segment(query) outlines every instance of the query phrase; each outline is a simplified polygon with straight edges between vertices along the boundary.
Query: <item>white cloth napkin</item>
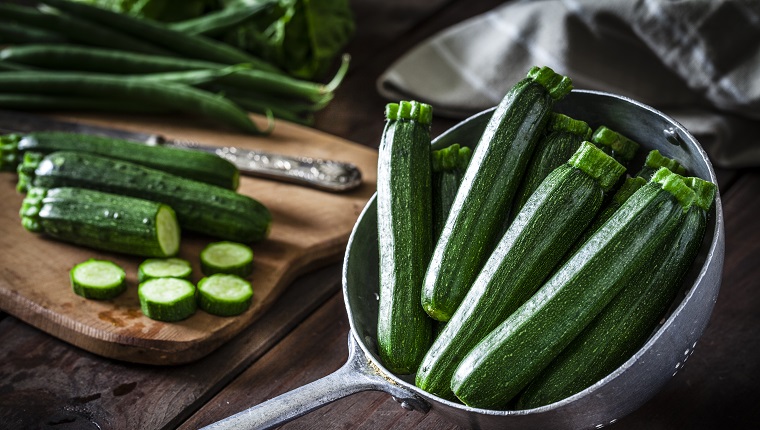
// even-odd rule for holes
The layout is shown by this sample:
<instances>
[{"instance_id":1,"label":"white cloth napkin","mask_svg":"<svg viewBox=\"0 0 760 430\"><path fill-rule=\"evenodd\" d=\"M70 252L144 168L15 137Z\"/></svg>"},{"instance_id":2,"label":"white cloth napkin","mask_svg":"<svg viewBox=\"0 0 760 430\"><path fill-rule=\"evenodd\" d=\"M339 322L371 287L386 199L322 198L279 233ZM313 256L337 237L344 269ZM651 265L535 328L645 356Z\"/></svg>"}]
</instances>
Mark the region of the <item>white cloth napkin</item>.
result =
<instances>
[{"instance_id":1,"label":"white cloth napkin","mask_svg":"<svg viewBox=\"0 0 760 430\"><path fill-rule=\"evenodd\" d=\"M575 88L601 90L625 95L658 108L682 123L705 147L716 165L723 167L760 166L760 0L536 0L509 2L491 11L460 23L426 40L396 61L378 80L378 91L389 100L414 99L432 104L437 115L462 118L497 104L512 85L524 77L531 65L548 66L558 72L571 77Z\"/></svg>"}]
</instances>

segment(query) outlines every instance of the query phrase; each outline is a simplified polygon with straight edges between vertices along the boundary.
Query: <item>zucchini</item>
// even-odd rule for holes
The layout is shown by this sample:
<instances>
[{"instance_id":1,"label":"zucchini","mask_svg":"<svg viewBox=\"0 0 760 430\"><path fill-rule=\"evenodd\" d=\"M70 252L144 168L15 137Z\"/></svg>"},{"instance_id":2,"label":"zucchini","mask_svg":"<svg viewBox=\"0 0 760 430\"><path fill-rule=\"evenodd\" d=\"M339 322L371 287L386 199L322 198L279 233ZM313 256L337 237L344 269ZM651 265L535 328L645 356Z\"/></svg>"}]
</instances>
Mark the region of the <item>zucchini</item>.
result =
<instances>
[{"instance_id":1,"label":"zucchini","mask_svg":"<svg viewBox=\"0 0 760 430\"><path fill-rule=\"evenodd\" d=\"M189 280L192 274L192 268L190 262L184 259L183 258L153 258L143 261L138 267L138 282L143 282L152 279L169 277L180 278Z\"/></svg>"},{"instance_id":2,"label":"zucchini","mask_svg":"<svg viewBox=\"0 0 760 430\"><path fill-rule=\"evenodd\" d=\"M209 276L217 273L232 274L245 278L252 274L253 268L253 252L250 247L240 243L224 241L209 244L201 251L200 256L201 270L204 275Z\"/></svg>"},{"instance_id":3,"label":"zucchini","mask_svg":"<svg viewBox=\"0 0 760 430\"><path fill-rule=\"evenodd\" d=\"M591 142L603 149L607 153L611 155L624 165L631 161L635 156L640 146L638 143L622 134L602 125L597 128L592 135Z\"/></svg>"},{"instance_id":4,"label":"zucchini","mask_svg":"<svg viewBox=\"0 0 760 430\"><path fill-rule=\"evenodd\" d=\"M432 210L434 238L434 243L438 239L457 193L458 189L471 157L471 148L453 144L445 148L432 151L431 167L432 171Z\"/></svg>"},{"instance_id":5,"label":"zucchini","mask_svg":"<svg viewBox=\"0 0 760 430\"><path fill-rule=\"evenodd\" d=\"M252 302L253 292L250 282L236 275L218 273L201 279L198 284L198 303L200 308L213 315L222 316L233 316L241 314L247 310Z\"/></svg>"},{"instance_id":6,"label":"zucchini","mask_svg":"<svg viewBox=\"0 0 760 430\"><path fill-rule=\"evenodd\" d=\"M517 409L529 409L553 403L579 392L601 379L629 359L647 340L674 299L688 270L692 265L703 239L707 221L707 213L715 196L715 186L709 182L690 177L685 183L695 182L699 184L689 188L701 190L673 237L667 240L660 249L651 256L649 261L639 267L637 273L631 277L622 290L594 320L520 395L516 404Z\"/></svg>"},{"instance_id":7,"label":"zucchini","mask_svg":"<svg viewBox=\"0 0 760 430\"><path fill-rule=\"evenodd\" d=\"M641 169L636 175L648 181L656 172L660 167L666 167L672 172L683 176L687 173L686 169L676 160L664 156L657 150L653 150L649 152Z\"/></svg>"},{"instance_id":8,"label":"zucchini","mask_svg":"<svg viewBox=\"0 0 760 430\"><path fill-rule=\"evenodd\" d=\"M194 180L208 183L233 190L237 189L239 182L239 171L231 162L211 153L156 145L151 145L108 137L84 134L52 131L44 131L23 135L9 135L0 137L0 170L16 169L21 154L31 151L47 154L57 151L71 151L86 152L131 162L163 171Z\"/></svg>"},{"instance_id":9,"label":"zucchini","mask_svg":"<svg viewBox=\"0 0 760 430\"><path fill-rule=\"evenodd\" d=\"M449 320L464 296L491 252L507 219L507 214L524 171L556 101L566 95L572 88L570 79L554 72L550 69L534 67L529 72L527 77L512 87L495 110L476 146L439 240L436 245L425 276L422 292L422 303L425 310L432 318L442 321Z\"/></svg>"},{"instance_id":10,"label":"zucchini","mask_svg":"<svg viewBox=\"0 0 760 430\"><path fill-rule=\"evenodd\" d=\"M586 122L574 119L565 115L553 112L546 128L545 134L538 142L525 172L524 177L517 191L512 210L512 214L517 214L531 195L548 175L556 168L566 163L580 146L582 142L590 139L592 130Z\"/></svg>"},{"instance_id":11,"label":"zucchini","mask_svg":"<svg viewBox=\"0 0 760 430\"><path fill-rule=\"evenodd\" d=\"M87 299L105 300L114 298L123 293L126 289L126 274L123 268L110 261L104 260L90 259L74 266L70 272L70 280L74 293Z\"/></svg>"},{"instance_id":12,"label":"zucchini","mask_svg":"<svg viewBox=\"0 0 760 430\"><path fill-rule=\"evenodd\" d=\"M520 211L493 252L462 302L426 354L416 375L416 385L424 390L444 398L454 399L449 383L456 367L466 353L533 294L560 261L577 237L590 222L602 204L605 192L626 171L623 166L589 142L584 142L574 155L545 178Z\"/></svg>"},{"instance_id":13,"label":"zucchini","mask_svg":"<svg viewBox=\"0 0 760 430\"><path fill-rule=\"evenodd\" d=\"M23 201L20 212L23 228L36 233L43 233L52 238L77 245L87 246L96 249L149 257L164 257L177 254L180 243L180 228L172 208L161 203L86 189L62 187L49 189L41 188L31 188Z\"/></svg>"},{"instance_id":14,"label":"zucchini","mask_svg":"<svg viewBox=\"0 0 760 430\"><path fill-rule=\"evenodd\" d=\"M196 288L189 280L177 278L155 278L138 284L138 295L142 313L149 318L160 321L169 322L179 321L187 318L194 314L197 308L196 297Z\"/></svg>"},{"instance_id":15,"label":"zucchini","mask_svg":"<svg viewBox=\"0 0 760 430\"><path fill-rule=\"evenodd\" d=\"M689 208L695 200L695 194L680 177L663 167L648 184L640 189L567 261L543 284L536 293L467 353L456 369L451 381L451 387L456 396L468 406L490 409L502 409L570 343L612 299L631 278L673 234L682 223Z\"/></svg>"},{"instance_id":16,"label":"zucchini","mask_svg":"<svg viewBox=\"0 0 760 430\"><path fill-rule=\"evenodd\" d=\"M173 175L168 173L132 163L83 152L57 151L39 159L32 153L26 152L24 161L19 167L19 188L23 190L30 181L36 186L47 187L76 187L92 189L150 200L170 205L176 213L178 221L184 229L222 239L243 242L261 240L267 236L272 216L266 207L254 199L227 189Z\"/></svg>"},{"instance_id":17,"label":"zucchini","mask_svg":"<svg viewBox=\"0 0 760 430\"><path fill-rule=\"evenodd\" d=\"M385 111L386 121L379 149L377 180L377 205L379 260L380 269L377 338L380 357L387 369L396 374L407 374L414 373L432 340L432 322L420 305L421 285L432 249L433 232L432 228L430 131L432 112L430 105L413 101L388 104Z\"/></svg>"}]
</instances>

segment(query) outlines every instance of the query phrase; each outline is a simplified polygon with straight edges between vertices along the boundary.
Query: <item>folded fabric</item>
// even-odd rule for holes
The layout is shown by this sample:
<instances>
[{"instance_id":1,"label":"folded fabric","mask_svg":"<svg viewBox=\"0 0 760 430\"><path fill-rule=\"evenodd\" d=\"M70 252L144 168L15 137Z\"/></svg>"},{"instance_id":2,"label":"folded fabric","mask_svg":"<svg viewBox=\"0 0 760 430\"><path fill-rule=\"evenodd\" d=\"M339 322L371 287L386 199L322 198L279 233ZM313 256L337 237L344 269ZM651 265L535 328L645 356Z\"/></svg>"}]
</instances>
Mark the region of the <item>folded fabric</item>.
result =
<instances>
[{"instance_id":1,"label":"folded fabric","mask_svg":"<svg viewBox=\"0 0 760 430\"><path fill-rule=\"evenodd\" d=\"M539 0L510 2L445 30L418 45L393 64L378 80L378 91L390 100L413 99L432 104L438 115L462 118L497 104L512 85L523 77L532 65L548 66L572 78L575 88L602 90L624 95L653 106L674 117L699 139L717 166L734 168L760 165L760 3L755 0L606 0Z\"/></svg>"}]
</instances>

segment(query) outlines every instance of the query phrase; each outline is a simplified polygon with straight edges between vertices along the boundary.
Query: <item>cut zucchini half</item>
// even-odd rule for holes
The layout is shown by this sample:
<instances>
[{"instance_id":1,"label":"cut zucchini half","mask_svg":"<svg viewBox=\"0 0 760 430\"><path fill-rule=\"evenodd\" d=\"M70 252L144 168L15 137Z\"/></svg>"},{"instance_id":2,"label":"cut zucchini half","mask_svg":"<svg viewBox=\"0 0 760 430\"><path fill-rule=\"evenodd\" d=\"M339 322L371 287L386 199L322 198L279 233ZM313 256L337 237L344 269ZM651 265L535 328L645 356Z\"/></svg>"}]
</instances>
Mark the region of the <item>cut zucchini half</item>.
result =
<instances>
[{"instance_id":1,"label":"cut zucchini half","mask_svg":"<svg viewBox=\"0 0 760 430\"><path fill-rule=\"evenodd\" d=\"M187 318L195 312L197 307L195 296L195 286L188 280L176 278L155 278L141 283L138 288L138 294L142 312L151 319L168 322L179 321Z\"/></svg>"},{"instance_id":2,"label":"cut zucchini half","mask_svg":"<svg viewBox=\"0 0 760 430\"><path fill-rule=\"evenodd\" d=\"M165 255L169 256L177 254L180 244L180 235L181 233L179 225L176 220L176 216L174 210L170 207L166 205L162 205L159 209L156 218L157 237L160 246Z\"/></svg>"},{"instance_id":3,"label":"cut zucchini half","mask_svg":"<svg viewBox=\"0 0 760 430\"><path fill-rule=\"evenodd\" d=\"M201 279L198 284L198 300L200 308L211 314L219 316L234 316L243 313L250 305L252 301L253 291L250 282L236 275L223 274L220 273Z\"/></svg>"},{"instance_id":4,"label":"cut zucchini half","mask_svg":"<svg viewBox=\"0 0 760 430\"><path fill-rule=\"evenodd\" d=\"M73 291L78 295L89 299L104 300L113 298L124 292L126 288L126 274L123 268L112 262L105 260L90 259L74 266L70 272L70 278Z\"/></svg>"},{"instance_id":5,"label":"cut zucchini half","mask_svg":"<svg viewBox=\"0 0 760 430\"><path fill-rule=\"evenodd\" d=\"M192 268L190 262L181 258L152 258L144 261L138 266L138 281L141 283L154 278L165 278L169 277L187 279L189 280L192 273Z\"/></svg>"},{"instance_id":6,"label":"cut zucchini half","mask_svg":"<svg viewBox=\"0 0 760 430\"><path fill-rule=\"evenodd\" d=\"M209 244L201 251L200 255L201 269L204 275L209 276L219 273L236 275L246 279L253 271L253 251L246 245L235 242L223 241Z\"/></svg>"}]
</instances>

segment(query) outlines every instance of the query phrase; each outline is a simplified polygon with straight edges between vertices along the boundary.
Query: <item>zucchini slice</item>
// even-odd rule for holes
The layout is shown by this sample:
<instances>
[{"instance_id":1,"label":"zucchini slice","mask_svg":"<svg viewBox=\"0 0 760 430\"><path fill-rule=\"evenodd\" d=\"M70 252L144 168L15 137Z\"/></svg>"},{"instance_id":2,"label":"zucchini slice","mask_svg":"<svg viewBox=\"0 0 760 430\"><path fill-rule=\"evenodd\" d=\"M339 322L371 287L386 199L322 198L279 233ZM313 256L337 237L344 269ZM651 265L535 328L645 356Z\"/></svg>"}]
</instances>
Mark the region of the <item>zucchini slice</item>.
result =
<instances>
[{"instance_id":1,"label":"zucchini slice","mask_svg":"<svg viewBox=\"0 0 760 430\"><path fill-rule=\"evenodd\" d=\"M70 279L73 290L77 295L90 299L102 300L111 299L123 293L126 289L126 274L123 268L112 262L106 260L90 259L74 266L70 272Z\"/></svg>"},{"instance_id":2,"label":"zucchini slice","mask_svg":"<svg viewBox=\"0 0 760 430\"><path fill-rule=\"evenodd\" d=\"M249 307L252 301L253 293L251 283L240 277L235 275L218 273L202 279L198 282L198 303L200 308L213 315L222 316L233 316L238 315L246 311Z\"/></svg>"},{"instance_id":3,"label":"zucchini slice","mask_svg":"<svg viewBox=\"0 0 760 430\"><path fill-rule=\"evenodd\" d=\"M164 278L169 277L187 279L189 280L192 273L192 268L190 262L184 259L183 258L154 258L143 261L138 268L138 282L142 282L156 278Z\"/></svg>"},{"instance_id":4,"label":"zucchini slice","mask_svg":"<svg viewBox=\"0 0 760 430\"><path fill-rule=\"evenodd\" d=\"M167 322L179 321L187 318L194 314L197 308L195 294L197 288L188 280L176 278L154 278L139 284L138 292L142 313L148 317L155 320Z\"/></svg>"},{"instance_id":5,"label":"zucchini slice","mask_svg":"<svg viewBox=\"0 0 760 430\"><path fill-rule=\"evenodd\" d=\"M235 242L223 241L209 244L201 251L200 256L201 270L204 275L209 276L218 273L237 275L243 278L249 277L253 270L253 251L246 245Z\"/></svg>"}]
</instances>

